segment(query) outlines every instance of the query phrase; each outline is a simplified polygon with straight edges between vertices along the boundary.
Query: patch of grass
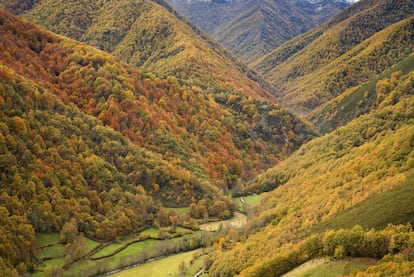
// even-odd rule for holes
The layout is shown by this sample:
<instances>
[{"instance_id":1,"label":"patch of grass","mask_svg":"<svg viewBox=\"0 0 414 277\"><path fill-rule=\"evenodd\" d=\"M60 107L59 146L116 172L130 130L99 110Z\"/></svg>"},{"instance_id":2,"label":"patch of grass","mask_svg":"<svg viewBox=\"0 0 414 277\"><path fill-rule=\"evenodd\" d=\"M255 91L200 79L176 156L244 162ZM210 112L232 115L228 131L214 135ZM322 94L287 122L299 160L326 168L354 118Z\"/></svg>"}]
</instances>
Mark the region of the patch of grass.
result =
<instances>
[{"instance_id":1,"label":"patch of grass","mask_svg":"<svg viewBox=\"0 0 414 277\"><path fill-rule=\"evenodd\" d=\"M161 241L151 240L153 239L149 239L147 240L141 241L130 245L126 248L115 255L115 257L119 257L126 256L139 253L145 249L151 249L155 244L160 242Z\"/></svg>"},{"instance_id":2,"label":"patch of grass","mask_svg":"<svg viewBox=\"0 0 414 277\"><path fill-rule=\"evenodd\" d=\"M65 260L62 256L62 258L58 258L45 261L44 262L42 268L45 269L51 266L59 266L63 267L65 264Z\"/></svg>"},{"instance_id":3,"label":"patch of grass","mask_svg":"<svg viewBox=\"0 0 414 277\"><path fill-rule=\"evenodd\" d=\"M365 270L369 266L377 262L375 259L365 258L348 258L340 260L330 260L327 258L321 258L323 259L312 260L296 268L288 273L283 275L283 277L330 277L346 275L351 274L355 270Z\"/></svg>"},{"instance_id":4,"label":"patch of grass","mask_svg":"<svg viewBox=\"0 0 414 277\"><path fill-rule=\"evenodd\" d=\"M131 269L120 272L113 275L113 277L152 276L180 276L179 265L183 260L187 267L193 257L193 256L198 250L194 250L188 252L172 255L168 257L144 264Z\"/></svg>"},{"instance_id":5,"label":"patch of grass","mask_svg":"<svg viewBox=\"0 0 414 277\"><path fill-rule=\"evenodd\" d=\"M244 199L247 205L251 206L255 206L259 203L260 197L260 195L251 195L249 196L245 196Z\"/></svg>"},{"instance_id":6,"label":"patch of grass","mask_svg":"<svg viewBox=\"0 0 414 277\"><path fill-rule=\"evenodd\" d=\"M35 271L34 273L29 276L34 277L44 277L45 273L44 275L44 272L40 271Z\"/></svg>"},{"instance_id":7,"label":"patch of grass","mask_svg":"<svg viewBox=\"0 0 414 277\"><path fill-rule=\"evenodd\" d=\"M155 228L148 228L146 229L140 233L144 236L147 235L150 237L158 237L159 233L159 232L160 231Z\"/></svg>"},{"instance_id":8,"label":"patch of grass","mask_svg":"<svg viewBox=\"0 0 414 277\"><path fill-rule=\"evenodd\" d=\"M188 263L188 267L186 271L184 276L189 277L191 277L195 275L204 265L204 260L206 256L204 255L199 255L192 263L190 262ZM197 255L198 255L198 251L193 254L193 257Z\"/></svg>"},{"instance_id":9,"label":"patch of grass","mask_svg":"<svg viewBox=\"0 0 414 277\"><path fill-rule=\"evenodd\" d=\"M178 214L181 213L187 214L189 211L189 207L182 207L178 208L165 208L165 210L169 211L173 211Z\"/></svg>"},{"instance_id":10,"label":"patch of grass","mask_svg":"<svg viewBox=\"0 0 414 277\"><path fill-rule=\"evenodd\" d=\"M182 235L187 234L191 234L194 232L191 230L186 228L180 227L176 227L176 233Z\"/></svg>"},{"instance_id":11,"label":"patch of grass","mask_svg":"<svg viewBox=\"0 0 414 277\"><path fill-rule=\"evenodd\" d=\"M117 250L124 246L125 245L120 243L114 242L116 243L112 243L106 246L99 251L92 255L92 258L97 258L109 255L113 253Z\"/></svg>"},{"instance_id":12,"label":"patch of grass","mask_svg":"<svg viewBox=\"0 0 414 277\"><path fill-rule=\"evenodd\" d=\"M60 234L56 233L36 233L36 247L38 248L45 247L45 246L58 244L60 240Z\"/></svg>"},{"instance_id":13,"label":"patch of grass","mask_svg":"<svg viewBox=\"0 0 414 277\"><path fill-rule=\"evenodd\" d=\"M328 221L317 225L314 229L319 230L346 228L351 228L356 225L360 225L364 228L370 228L381 229L385 228L388 224L405 224L410 223L414 226L414 185L413 187L414 178L412 175L403 186L402 185L392 190L373 195L364 201L354 206L339 213Z\"/></svg>"},{"instance_id":14,"label":"patch of grass","mask_svg":"<svg viewBox=\"0 0 414 277\"><path fill-rule=\"evenodd\" d=\"M68 270L65 270L64 276L70 277L85 276L90 276L98 274L98 273L107 271L111 269L110 266L103 262L98 261L98 262L90 260L83 260L78 262Z\"/></svg>"},{"instance_id":15,"label":"patch of grass","mask_svg":"<svg viewBox=\"0 0 414 277\"><path fill-rule=\"evenodd\" d=\"M99 246L100 244L99 242L86 238L85 239L86 249L87 253L88 253L94 249L95 248Z\"/></svg>"},{"instance_id":16,"label":"patch of grass","mask_svg":"<svg viewBox=\"0 0 414 277\"><path fill-rule=\"evenodd\" d=\"M245 212L245 206L253 207L255 206L259 203L261 195L259 194L255 195L252 195L240 197L234 197L233 200L236 204L241 212ZM244 202L242 200L243 198Z\"/></svg>"},{"instance_id":17,"label":"patch of grass","mask_svg":"<svg viewBox=\"0 0 414 277\"><path fill-rule=\"evenodd\" d=\"M153 257L157 255L163 254L161 249L168 248L168 245L184 239L189 240L192 236L196 236L200 232L192 232L194 233L168 240L157 240L149 239L142 241L133 243L124 249L112 256L96 260L82 260L75 263L72 267L65 271L65 276L75 276L96 275L100 273L106 272L131 264L139 262L145 259ZM111 244L95 254L93 257L100 257L111 254L131 240L126 240L119 243L115 243Z\"/></svg>"},{"instance_id":18,"label":"patch of grass","mask_svg":"<svg viewBox=\"0 0 414 277\"><path fill-rule=\"evenodd\" d=\"M61 244L58 244L47 247L41 248L36 250L36 257L41 260L47 258L60 258L65 256L65 246Z\"/></svg>"}]
</instances>

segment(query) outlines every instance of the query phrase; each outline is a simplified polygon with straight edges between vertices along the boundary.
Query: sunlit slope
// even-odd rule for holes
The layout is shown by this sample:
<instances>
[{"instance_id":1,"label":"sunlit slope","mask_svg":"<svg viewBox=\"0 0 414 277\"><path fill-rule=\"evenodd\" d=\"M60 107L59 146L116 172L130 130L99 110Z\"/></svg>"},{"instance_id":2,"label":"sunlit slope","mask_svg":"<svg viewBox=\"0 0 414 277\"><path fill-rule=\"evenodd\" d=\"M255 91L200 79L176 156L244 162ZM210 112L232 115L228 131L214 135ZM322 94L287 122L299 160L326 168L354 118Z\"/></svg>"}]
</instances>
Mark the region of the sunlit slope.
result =
<instances>
[{"instance_id":1,"label":"sunlit slope","mask_svg":"<svg viewBox=\"0 0 414 277\"><path fill-rule=\"evenodd\" d=\"M284 44L271 53L254 63L253 67L264 75L268 81L276 87L282 95L282 100L292 109L302 113L307 113L325 103L349 88L365 82L411 54L413 45L412 32L412 20L392 26L391 25L413 15L414 11L414 4L410 1L403 1L387 0L375 1L363 0L350 7L340 14L319 27Z\"/></svg>"},{"instance_id":2,"label":"sunlit slope","mask_svg":"<svg viewBox=\"0 0 414 277\"><path fill-rule=\"evenodd\" d=\"M371 79L367 82L357 86L348 89L342 94L328 102L320 108L316 109L309 114L308 117L322 133L326 133L346 124L346 123L359 116L368 113L372 110L377 108L384 95L377 95L376 90L380 89L386 91L390 90L395 85L396 77L400 75L399 70L405 73L414 69L414 54L412 54L402 61L394 65L380 74ZM394 73L394 77L387 82L381 82L385 77L390 78Z\"/></svg>"},{"instance_id":3,"label":"sunlit slope","mask_svg":"<svg viewBox=\"0 0 414 277\"><path fill-rule=\"evenodd\" d=\"M414 165L414 130L413 126L414 108L414 71L404 74L396 74L391 78L396 78L395 85L384 96L377 109L320 138L315 139L303 146L290 157L275 167L258 176L257 181L243 189L247 193L274 190L268 193L261 205L260 212L251 222L250 230L255 230L247 239L235 244L216 258L211 271L223 272L225 276L240 273L247 276L254 276L268 263L273 264L280 260L284 253L288 253L297 242L311 235L312 226L328 222L359 203L360 205L375 204L366 200L378 193L377 199L383 200L384 205L390 204L388 197L392 197L392 189L398 190L401 185L408 185ZM371 216L377 215L373 205ZM380 225L384 227L386 223L384 219ZM377 94L382 94L383 90L378 90ZM296 260L291 260L293 267ZM353 224L348 222L348 226ZM359 223L356 219L355 224Z\"/></svg>"},{"instance_id":4,"label":"sunlit slope","mask_svg":"<svg viewBox=\"0 0 414 277\"><path fill-rule=\"evenodd\" d=\"M211 92L218 90L227 90L245 94L257 99L275 100L269 92L272 88L264 82L252 71L242 64L228 52L201 32L198 28L176 13L164 1L135 1L131 0L113 1L61 1L43 0L25 11L23 17L52 31L85 42L117 56L133 65L138 66L164 77L171 75L196 85L202 85ZM22 11L13 5L15 12Z\"/></svg>"}]
</instances>

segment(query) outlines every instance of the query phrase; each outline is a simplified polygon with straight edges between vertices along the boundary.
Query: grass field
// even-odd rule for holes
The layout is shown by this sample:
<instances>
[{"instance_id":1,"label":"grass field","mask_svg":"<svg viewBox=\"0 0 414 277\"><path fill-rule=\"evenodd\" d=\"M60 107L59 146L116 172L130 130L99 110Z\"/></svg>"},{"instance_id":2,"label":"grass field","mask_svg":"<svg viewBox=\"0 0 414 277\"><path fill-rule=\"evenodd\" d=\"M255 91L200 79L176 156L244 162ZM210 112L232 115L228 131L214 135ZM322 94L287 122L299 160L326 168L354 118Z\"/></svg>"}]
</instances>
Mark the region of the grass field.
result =
<instances>
[{"instance_id":1,"label":"grass field","mask_svg":"<svg viewBox=\"0 0 414 277\"><path fill-rule=\"evenodd\" d=\"M124 247L124 244L119 243L115 242L116 243L112 243L106 246L99 251L92 255L92 258L98 258L109 255L121 248Z\"/></svg>"},{"instance_id":2,"label":"grass field","mask_svg":"<svg viewBox=\"0 0 414 277\"><path fill-rule=\"evenodd\" d=\"M241 197L234 197L233 200L236 204L241 212L245 212L245 209L246 205L250 207L253 207L259 204L260 199L261 195L260 194L258 195L253 195Z\"/></svg>"},{"instance_id":3,"label":"grass field","mask_svg":"<svg viewBox=\"0 0 414 277\"><path fill-rule=\"evenodd\" d=\"M327 258L320 258L305 263L286 274L282 275L284 277L333 277L351 274L356 269L360 270L364 270L369 266L377 262L375 259L367 258L348 258L340 260L331 260Z\"/></svg>"},{"instance_id":4,"label":"grass field","mask_svg":"<svg viewBox=\"0 0 414 277\"><path fill-rule=\"evenodd\" d=\"M159 231L155 228L148 228L141 232L142 235L148 235L150 237L157 237L159 233Z\"/></svg>"},{"instance_id":5,"label":"grass field","mask_svg":"<svg viewBox=\"0 0 414 277\"><path fill-rule=\"evenodd\" d=\"M163 242L150 239L149 240L145 240L140 242L134 243L130 245L126 248L121 251L115 255L114 254L114 258L119 258L123 256L126 256L134 254L139 253L145 249L151 249L154 245Z\"/></svg>"},{"instance_id":6,"label":"grass field","mask_svg":"<svg viewBox=\"0 0 414 277\"><path fill-rule=\"evenodd\" d=\"M197 247L203 232L201 231L194 231L181 227L177 227L175 234L167 234L174 238L160 240L160 230L153 228L149 228L144 230L138 234L129 236L120 241L116 241L94 251L98 247L104 244L85 238L85 256L71 264L67 264L65 259L66 253L65 246L61 241L60 235L56 233L42 233L37 235L37 239L36 256L41 262L36 269L37 271L31 276L44 276L44 271L51 267L58 267L65 268L64 275L68 277L75 276L86 276L95 275L114 270L132 264L139 263L151 258L157 257L183 249L189 249ZM192 265L188 264L188 271L190 276L199 270L203 263L203 259L198 259ZM232 220L237 224L242 224L239 222L245 222L245 215L241 215Z\"/></svg>"},{"instance_id":7,"label":"grass field","mask_svg":"<svg viewBox=\"0 0 414 277\"><path fill-rule=\"evenodd\" d=\"M39 248L44 247L50 245L54 245L60 242L60 234L54 233L37 233L36 236L36 247Z\"/></svg>"},{"instance_id":8,"label":"grass field","mask_svg":"<svg viewBox=\"0 0 414 277\"><path fill-rule=\"evenodd\" d=\"M167 240L157 240L149 239L133 243L124 249L117 253L116 252L121 247L125 245L128 241L114 243L105 247L95 254L93 257L101 257L112 254L114 255L105 258L94 260L82 260L73 265L70 269L65 272L65 275L70 276L82 276L86 274L93 275L103 272L107 272L128 265L142 261L143 257L148 258L155 257L163 254L162 249L166 249L174 245L174 243L184 240L190 241L193 236L199 235L199 232L192 232L194 233Z\"/></svg>"},{"instance_id":9,"label":"grass field","mask_svg":"<svg viewBox=\"0 0 414 277\"><path fill-rule=\"evenodd\" d=\"M86 242L85 240L86 252L88 253L92 251L94 249L100 245L100 243L96 241L86 238L85 237Z\"/></svg>"},{"instance_id":10,"label":"grass field","mask_svg":"<svg viewBox=\"0 0 414 277\"><path fill-rule=\"evenodd\" d=\"M64 257L65 253L65 249L64 245L60 244L57 244L53 245L36 250L36 257L41 260L49 258L57 258Z\"/></svg>"},{"instance_id":11,"label":"grass field","mask_svg":"<svg viewBox=\"0 0 414 277\"><path fill-rule=\"evenodd\" d=\"M173 211L178 214L178 213L182 213L187 214L189 211L189 207L181 207L179 208L165 208L165 210L169 211Z\"/></svg>"},{"instance_id":12,"label":"grass field","mask_svg":"<svg viewBox=\"0 0 414 277\"><path fill-rule=\"evenodd\" d=\"M187 268L193 258L200 250L194 250L192 251L186 252L174 255L154 261L146 263L128 270L123 271L110 276L117 277L127 277L146 276L159 277L180 276L180 271L179 266L183 261ZM191 275L184 275L187 276L193 276Z\"/></svg>"}]
</instances>

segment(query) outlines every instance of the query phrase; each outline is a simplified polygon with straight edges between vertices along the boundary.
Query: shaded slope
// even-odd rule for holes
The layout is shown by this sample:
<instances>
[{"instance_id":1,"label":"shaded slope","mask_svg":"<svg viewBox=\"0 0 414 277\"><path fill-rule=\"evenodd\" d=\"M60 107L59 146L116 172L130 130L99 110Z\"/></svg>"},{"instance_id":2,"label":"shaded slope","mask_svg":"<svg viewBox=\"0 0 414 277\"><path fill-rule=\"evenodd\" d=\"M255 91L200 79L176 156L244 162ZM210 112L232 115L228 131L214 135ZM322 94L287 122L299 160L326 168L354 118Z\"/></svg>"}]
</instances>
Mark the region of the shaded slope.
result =
<instances>
[{"instance_id":1,"label":"shaded slope","mask_svg":"<svg viewBox=\"0 0 414 277\"><path fill-rule=\"evenodd\" d=\"M283 95L282 100L292 108L302 112L307 113L341 93L346 89L365 81L386 69L390 66L408 56L411 52L413 41L410 35L401 34L394 37L390 32L406 32L402 30L383 30L401 19L410 17L414 12L414 6L412 2L390 0L374 1L365 0L359 2L319 27L286 43L268 55L257 61L254 66L258 71L263 73L272 84L279 88ZM406 26L407 32L411 32L412 28L407 21ZM385 31L381 35L377 34L381 30ZM402 45L406 45L406 49L401 49ZM392 52L394 47L399 50ZM387 51L393 54L387 55Z\"/></svg>"},{"instance_id":2,"label":"shaded slope","mask_svg":"<svg viewBox=\"0 0 414 277\"><path fill-rule=\"evenodd\" d=\"M282 257L288 257L283 253L289 253L295 244L310 235L309 228L316 224L326 222L343 211L365 200L370 196L391 190L409 182L407 178L412 176L414 156L413 97L414 71L400 75L395 87L387 93L376 110L353 121L329 134L308 143L284 161L264 174L258 176L257 181L251 184L251 189L277 189L268 193L260 206L260 213L251 221L252 227L246 228L256 231L242 242L232 245L234 246L216 259L210 272L218 271L225 276L241 273L242 276L258 276L264 266L284 261ZM296 259L292 257L282 265L295 264Z\"/></svg>"}]
</instances>

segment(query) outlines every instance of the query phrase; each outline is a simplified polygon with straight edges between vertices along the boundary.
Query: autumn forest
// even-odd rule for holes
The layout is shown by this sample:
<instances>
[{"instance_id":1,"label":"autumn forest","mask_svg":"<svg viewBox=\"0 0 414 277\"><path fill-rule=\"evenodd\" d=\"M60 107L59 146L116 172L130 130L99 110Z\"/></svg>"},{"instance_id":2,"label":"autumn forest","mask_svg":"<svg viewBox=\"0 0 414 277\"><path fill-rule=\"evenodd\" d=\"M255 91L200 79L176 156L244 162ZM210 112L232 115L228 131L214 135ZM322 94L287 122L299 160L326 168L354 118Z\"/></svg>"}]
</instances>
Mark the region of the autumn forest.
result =
<instances>
[{"instance_id":1,"label":"autumn forest","mask_svg":"<svg viewBox=\"0 0 414 277\"><path fill-rule=\"evenodd\" d=\"M262 53L262 44L245 36L243 42L251 55L238 57L205 32L163 0L56 1L2 0L0 7L0 276L99 276L109 273L124 276L256 276L317 276L329 268L342 276L409 276L414 274L414 54L414 2L392 0L363 0L334 7L311 27L295 34L292 21L288 23L290 37ZM233 20L234 31L257 22L248 16L239 24ZM268 2L265 12L280 13L278 4ZM304 4L295 15L304 19L310 8ZM256 7L258 0L242 0L244 7ZM231 14L241 18L245 11L240 7ZM314 275L304 266L313 263Z\"/></svg>"}]
</instances>

